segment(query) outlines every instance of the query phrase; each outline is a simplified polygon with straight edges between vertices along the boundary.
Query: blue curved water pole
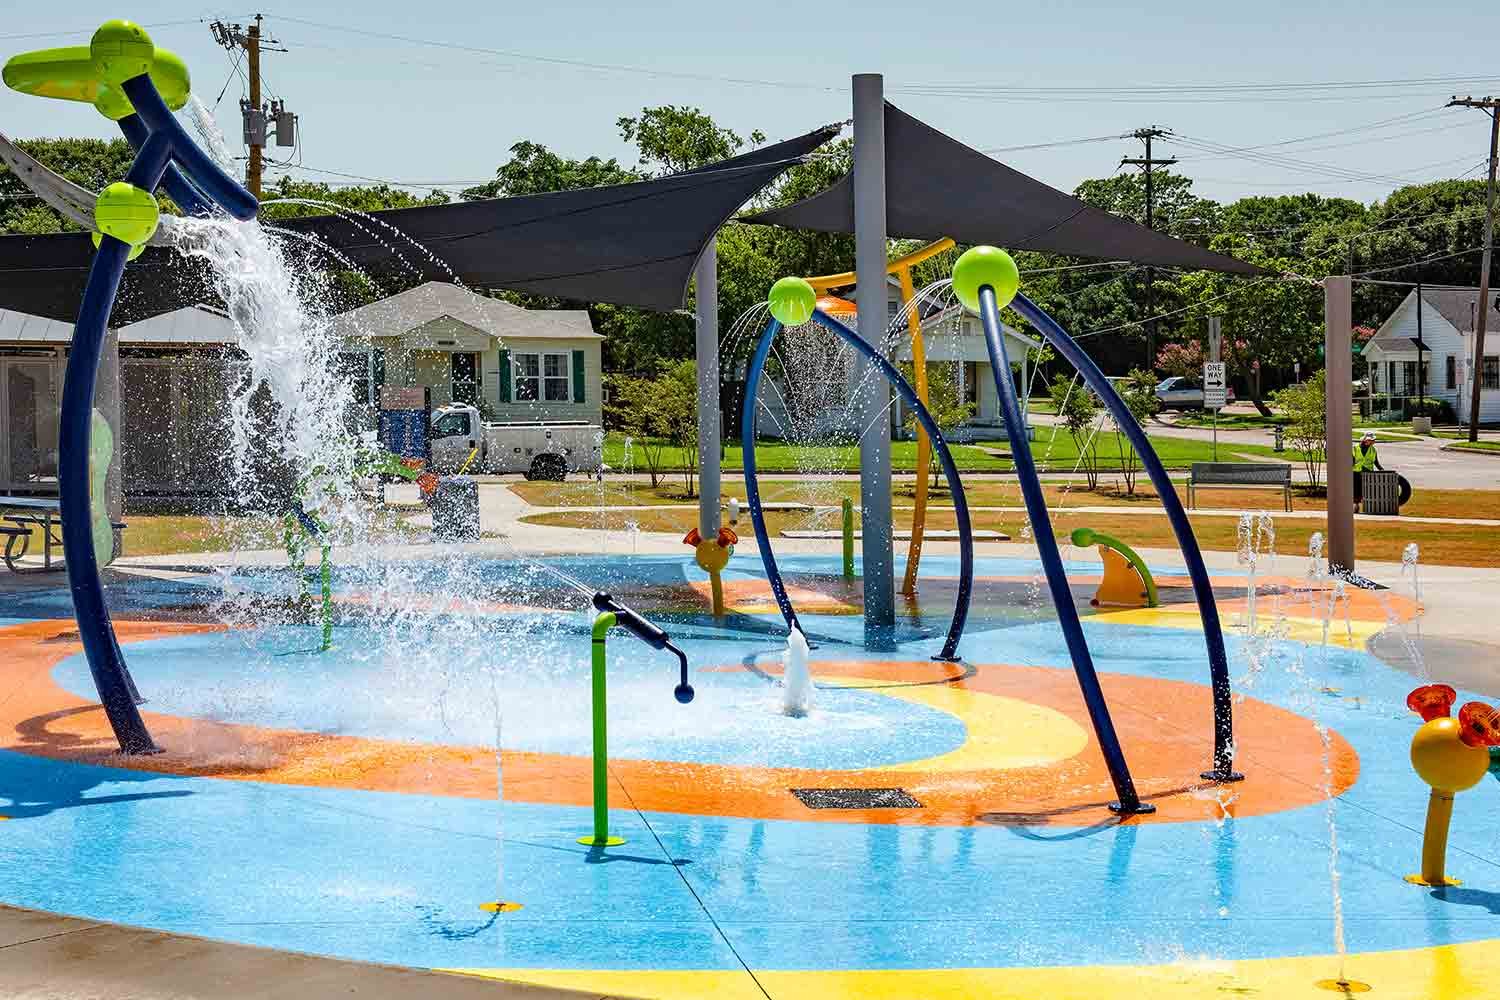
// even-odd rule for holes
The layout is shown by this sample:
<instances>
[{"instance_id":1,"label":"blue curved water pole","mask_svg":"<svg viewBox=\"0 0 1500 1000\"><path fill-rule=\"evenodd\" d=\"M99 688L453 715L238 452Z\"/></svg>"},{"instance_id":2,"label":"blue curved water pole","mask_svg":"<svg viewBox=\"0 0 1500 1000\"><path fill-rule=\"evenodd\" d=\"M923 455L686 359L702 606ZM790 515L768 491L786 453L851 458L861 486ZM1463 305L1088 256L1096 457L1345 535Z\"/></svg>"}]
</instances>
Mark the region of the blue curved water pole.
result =
<instances>
[{"instance_id":1,"label":"blue curved water pole","mask_svg":"<svg viewBox=\"0 0 1500 1000\"><path fill-rule=\"evenodd\" d=\"M956 464L937 424L912 387L894 366L849 328L818 309L811 317L861 354L876 367L912 411L933 444L952 494L960 539L960 575L955 609L946 641L934 659L948 661L959 660L956 650L964 628L972 596L973 574L973 536L966 498ZM789 629L801 629L772 551L761 504L755 458L758 386L775 336L784 327L773 318L761 337L747 371L742 418L742 456L748 507L770 586Z\"/></svg>"},{"instance_id":2,"label":"blue curved water pole","mask_svg":"<svg viewBox=\"0 0 1500 1000\"><path fill-rule=\"evenodd\" d=\"M59 493L65 561L80 637L98 694L122 752L130 755L157 751L137 707L138 696L129 675L110 618L92 542L89 479L89 447L95 385L106 329L131 246L106 234L92 262L66 367L60 418L59 449ZM195 185L235 218L253 218L259 206L255 198L224 172L194 144L165 104L148 75L142 73L121 85L145 129L131 140L138 151L125 180L136 187L154 192L175 160Z\"/></svg>"},{"instance_id":3,"label":"blue curved water pole","mask_svg":"<svg viewBox=\"0 0 1500 1000\"><path fill-rule=\"evenodd\" d=\"M1202 778L1223 782L1243 780L1243 775L1234 771L1232 696L1223 633L1212 585L1195 536L1176 490L1145 434L1122 399L1086 352L1043 310L1024 295L1018 294L1009 306L1036 328L1079 373L1088 387L1101 398L1140 457L1144 469L1158 495L1179 544L1202 618L1210 669L1214 723L1214 747L1212 769L1201 773Z\"/></svg>"},{"instance_id":4,"label":"blue curved water pole","mask_svg":"<svg viewBox=\"0 0 1500 1000\"><path fill-rule=\"evenodd\" d=\"M1012 380L994 288L981 284L979 291L981 321L1017 476L1049 588L1090 719L1118 798L1109 808L1122 814L1151 813L1156 807L1140 801L1108 709L1082 628L1050 521L1046 502L1025 433L1025 424Z\"/></svg>"}]
</instances>

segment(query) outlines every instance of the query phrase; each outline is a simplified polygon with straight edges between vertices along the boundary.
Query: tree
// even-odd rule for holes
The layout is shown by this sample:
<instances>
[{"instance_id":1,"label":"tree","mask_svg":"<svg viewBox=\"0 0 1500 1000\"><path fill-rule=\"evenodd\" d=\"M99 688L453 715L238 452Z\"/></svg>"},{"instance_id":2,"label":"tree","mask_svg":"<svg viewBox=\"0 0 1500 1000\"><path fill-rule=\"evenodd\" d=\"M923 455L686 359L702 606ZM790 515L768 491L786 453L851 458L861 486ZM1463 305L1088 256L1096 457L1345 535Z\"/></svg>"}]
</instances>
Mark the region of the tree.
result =
<instances>
[{"instance_id":1,"label":"tree","mask_svg":"<svg viewBox=\"0 0 1500 1000\"><path fill-rule=\"evenodd\" d=\"M928 363L927 380L928 398L926 407L933 420L944 431L957 427L973 417L976 405L962 400L957 379L957 366L950 364L936 364ZM915 435L921 431L914 410L905 407L903 425L908 433ZM934 488L939 488L941 468L934 449L930 455L929 470ZM915 368L913 362L899 362L898 368L909 383L914 384Z\"/></svg>"},{"instance_id":2,"label":"tree","mask_svg":"<svg viewBox=\"0 0 1500 1000\"><path fill-rule=\"evenodd\" d=\"M696 473L699 463L696 362L690 359L682 361L668 369L657 382L658 404L661 408L668 431L667 437L680 450L686 497L696 497Z\"/></svg>"},{"instance_id":3,"label":"tree","mask_svg":"<svg viewBox=\"0 0 1500 1000\"><path fill-rule=\"evenodd\" d=\"M1295 451L1301 454L1311 485L1316 488L1323 482L1322 472L1328 446L1326 424L1326 372L1321 370L1306 381L1283 389L1273 395L1274 400L1290 420L1285 429Z\"/></svg>"},{"instance_id":4,"label":"tree","mask_svg":"<svg viewBox=\"0 0 1500 1000\"><path fill-rule=\"evenodd\" d=\"M92 191L99 191L109 184L124 178L134 157L134 151L124 139L105 140L74 138L40 138L15 141L17 146L63 177ZM68 222L47 206L6 166L0 163L0 232L34 235L63 231L76 231L78 227Z\"/></svg>"},{"instance_id":5,"label":"tree","mask_svg":"<svg viewBox=\"0 0 1500 1000\"><path fill-rule=\"evenodd\" d=\"M675 173L691 170L733 156L745 145L745 140L733 130L718 126L708 114L695 107L665 105L645 108L638 117L619 117L616 123L622 140L636 144L641 167ZM750 136L751 145L757 146L765 141L765 135L757 129Z\"/></svg>"},{"instance_id":6,"label":"tree","mask_svg":"<svg viewBox=\"0 0 1500 1000\"><path fill-rule=\"evenodd\" d=\"M264 221L331 214L342 210L359 213L367 213L390 209L447 204L450 199L447 193L436 189L423 196L386 184L334 186L321 182L303 181L282 175L262 198L261 216Z\"/></svg>"},{"instance_id":7,"label":"tree","mask_svg":"<svg viewBox=\"0 0 1500 1000\"><path fill-rule=\"evenodd\" d=\"M1146 422L1160 407L1155 392L1156 379L1151 372L1140 369L1134 369L1115 386L1137 427L1144 427ZM1115 434L1121 474L1128 495L1133 496L1139 468L1139 459L1133 444L1117 423Z\"/></svg>"},{"instance_id":8,"label":"tree","mask_svg":"<svg viewBox=\"0 0 1500 1000\"><path fill-rule=\"evenodd\" d=\"M1205 360L1205 353L1201 342L1193 340L1183 342L1167 343L1159 350L1156 362L1157 370L1169 376L1189 377L1201 374Z\"/></svg>"},{"instance_id":9,"label":"tree","mask_svg":"<svg viewBox=\"0 0 1500 1000\"><path fill-rule=\"evenodd\" d=\"M1267 368L1289 368L1298 362L1314 360L1324 335L1323 294L1317 280L1329 273L1330 262L1326 257L1300 260L1271 256L1242 234L1216 238L1213 248L1262 267L1272 273L1301 277L1246 279L1215 272L1192 272L1178 281L1196 307L1190 313L1193 322L1200 326L1212 315L1222 316L1224 341L1231 349L1226 360L1238 360L1249 370L1251 399L1263 417L1272 415L1264 400L1263 374Z\"/></svg>"},{"instance_id":10,"label":"tree","mask_svg":"<svg viewBox=\"0 0 1500 1000\"><path fill-rule=\"evenodd\" d=\"M1073 443L1086 478L1086 488L1091 491L1098 488L1100 470L1094 426L1100 411L1100 402L1085 385L1059 373L1049 387L1049 396Z\"/></svg>"},{"instance_id":11,"label":"tree","mask_svg":"<svg viewBox=\"0 0 1500 1000\"><path fill-rule=\"evenodd\" d=\"M641 179L640 172L620 165L617 160L593 156L583 160L568 159L535 142L524 140L510 147L511 158L497 168L494 180L463 190L462 197L467 200L517 196L627 183Z\"/></svg>"},{"instance_id":12,"label":"tree","mask_svg":"<svg viewBox=\"0 0 1500 1000\"><path fill-rule=\"evenodd\" d=\"M620 429L630 435L646 466L653 489L667 470L667 451L674 447L683 453L685 482L688 497L695 495L696 445L696 366L692 360L679 362L657 378L616 376L612 381L617 402L613 408Z\"/></svg>"}]
</instances>

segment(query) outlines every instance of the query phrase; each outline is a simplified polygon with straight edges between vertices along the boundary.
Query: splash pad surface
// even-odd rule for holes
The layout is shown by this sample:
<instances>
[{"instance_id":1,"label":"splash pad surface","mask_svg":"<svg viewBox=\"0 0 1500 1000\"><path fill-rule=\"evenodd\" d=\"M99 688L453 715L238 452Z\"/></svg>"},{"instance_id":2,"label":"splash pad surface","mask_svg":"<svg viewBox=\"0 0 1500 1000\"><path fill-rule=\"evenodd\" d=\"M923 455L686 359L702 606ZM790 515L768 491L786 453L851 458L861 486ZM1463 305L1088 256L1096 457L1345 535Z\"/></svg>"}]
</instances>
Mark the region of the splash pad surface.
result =
<instances>
[{"instance_id":1,"label":"splash pad surface","mask_svg":"<svg viewBox=\"0 0 1500 1000\"><path fill-rule=\"evenodd\" d=\"M642 605L675 610L701 697L690 707L670 702L670 671L640 645L611 644L611 829L628 843L599 851L572 842L589 824L586 617L471 596L407 631L378 623L381 599L357 576L343 584L335 650L317 656L311 627L185 622L213 585L132 581L111 594L121 606L122 632L163 755L121 759L91 699L70 627L39 594L24 617L0 625L5 657L4 748L6 902L261 945L645 996L865 996L1081 996L1109 985L1147 984L1168 996L1209 996L1248 986L1312 997L1314 980L1336 977L1325 789L1334 791L1350 976L1422 995L1488 969L1500 851L1469 800L1460 804L1449 858L1464 887L1421 891L1400 879L1416 863L1425 790L1404 760L1413 724L1401 702L1413 681L1347 644L1404 610L1400 599L1354 601L1333 620L1333 645L1300 641L1314 601L1291 584L1263 580L1261 615L1289 638L1233 641L1239 759L1250 779L1220 788L1196 778L1211 747L1201 641L1164 571L1162 610L1091 615L1085 621L1138 782L1159 813L1120 824L1104 807L1109 795L1056 626L992 596L964 643L965 664L933 664L947 609L941 564L887 652L866 651L847 612L808 613L817 701L805 720L780 715L774 612L733 616L721 627L693 605L698 570L684 559L614 559L570 567L598 573ZM981 560L982 593L1028 587L1034 568L1020 560ZM791 565L796 584L847 601L832 562L806 558ZM238 589L275 595L288 581L269 573L239 580ZM812 808L791 789L835 791L847 808ZM501 586L518 567L491 562L474 575ZM525 908L495 915L479 908L498 895ZM493 740L497 697L503 752L497 774ZM1330 729L1327 777L1316 720ZM739 564L746 594L758 584Z\"/></svg>"}]
</instances>

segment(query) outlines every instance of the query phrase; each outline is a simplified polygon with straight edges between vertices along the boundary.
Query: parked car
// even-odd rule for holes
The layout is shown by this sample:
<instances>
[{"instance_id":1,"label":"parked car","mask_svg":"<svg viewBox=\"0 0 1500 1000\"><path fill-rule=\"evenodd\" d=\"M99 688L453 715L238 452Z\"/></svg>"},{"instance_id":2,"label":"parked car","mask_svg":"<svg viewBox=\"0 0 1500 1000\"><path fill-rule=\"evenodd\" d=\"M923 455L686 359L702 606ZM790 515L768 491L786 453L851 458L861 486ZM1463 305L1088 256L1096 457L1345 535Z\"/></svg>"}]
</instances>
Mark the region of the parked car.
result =
<instances>
[{"instance_id":1,"label":"parked car","mask_svg":"<svg viewBox=\"0 0 1500 1000\"><path fill-rule=\"evenodd\" d=\"M1201 379L1189 376L1173 376L1163 379L1156 387L1155 394L1163 409L1175 409L1182 410L1203 408L1204 402L1203 388ZM1233 403L1236 398L1231 385L1226 390L1226 402Z\"/></svg>"}]
</instances>

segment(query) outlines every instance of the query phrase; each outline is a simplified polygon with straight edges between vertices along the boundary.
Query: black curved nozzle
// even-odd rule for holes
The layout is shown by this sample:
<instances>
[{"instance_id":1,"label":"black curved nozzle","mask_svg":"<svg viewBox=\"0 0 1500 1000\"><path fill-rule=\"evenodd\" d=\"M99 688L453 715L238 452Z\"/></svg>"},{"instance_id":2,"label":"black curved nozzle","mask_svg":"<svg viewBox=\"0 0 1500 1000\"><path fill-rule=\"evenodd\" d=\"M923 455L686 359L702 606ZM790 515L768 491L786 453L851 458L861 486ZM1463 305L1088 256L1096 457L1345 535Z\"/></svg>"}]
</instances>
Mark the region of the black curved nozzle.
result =
<instances>
[{"instance_id":1,"label":"black curved nozzle","mask_svg":"<svg viewBox=\"0 0 1500 1000\"><path fill-rule=\"evenodd\" d=\"M694 699L694 690L688 682L688 665L686 653L672 643L668 633L610 595L603 591L595 593L591 601L597 611L614 613L617 627L622 627L654 649L670 651L678 657L680 668L680 681L674 690L674 695L680 703L687 704Z\"/></svg>"},{"instance_id":2,"label":"black curved nozzle","mask_svg":"<svg viewBox=\"0 0 1500 1000\"><path fill-rule=\"evenodd\" d=\"M668 647L670 641L668 634L664 630L643 618L639 613L621 603L605 592L597 592L592 599L593 606L600 612L612 612L616 617L616 625L625 629L653 648L660 650Z\"/></svg>"}]
</instances>

